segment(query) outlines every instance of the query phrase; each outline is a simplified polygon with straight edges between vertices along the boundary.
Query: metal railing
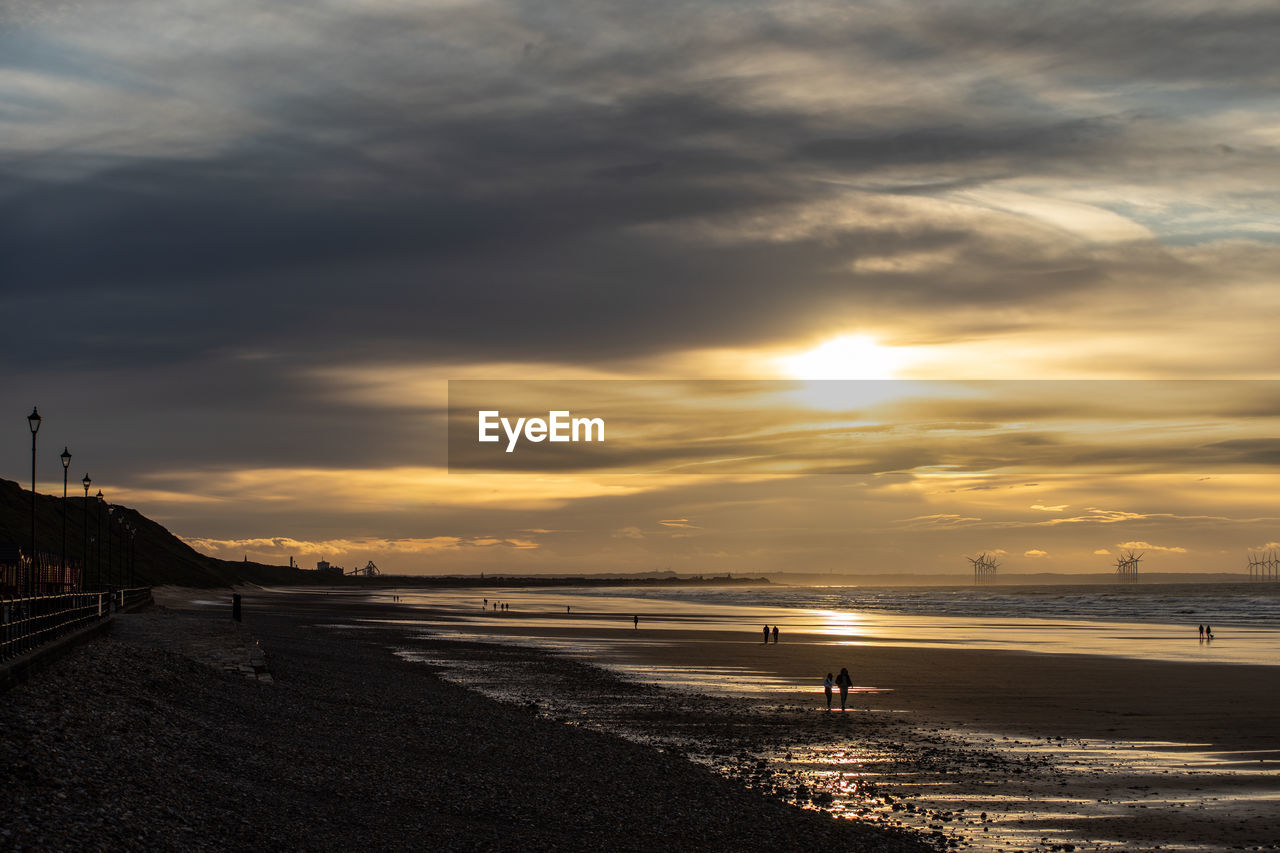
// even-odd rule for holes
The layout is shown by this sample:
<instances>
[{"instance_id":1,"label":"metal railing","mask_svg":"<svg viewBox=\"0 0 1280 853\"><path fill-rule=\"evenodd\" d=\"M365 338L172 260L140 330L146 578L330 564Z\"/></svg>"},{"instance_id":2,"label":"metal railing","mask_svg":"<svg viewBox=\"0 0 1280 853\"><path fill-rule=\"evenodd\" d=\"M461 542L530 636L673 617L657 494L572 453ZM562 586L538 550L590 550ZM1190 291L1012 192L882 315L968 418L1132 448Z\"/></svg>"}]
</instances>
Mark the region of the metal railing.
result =
<instances>
[{"instance_id":1,"label":"metal railing","mask_svg":"<svg viewBox=\"0 0 1280 853\"><path fill-rule=\"evenodd\" d=\"M135 587L115 590L114 599L117 609L125 611L131 611L151 601L151 587Z\"/></svg>"},{"instance_id":2,"label":"metal railing","mask_svg":"<svg viewBox=\"0 0 1280 853\"><path fill-rule=\"evenodd\" d=\"M20 597L0 597L0 661L7 661L72 632L106 618L114 611L135 609L151 599L151 587L138 587L112 590Z\"/></svg>"},{"instance_id":3,"label":"metal railing","mask_svg":"<svg viewBox=\"0 0 1280 853\"><path fill-rule=\"evenodd\" d=\"M9 660L68 633L105 617L110 611L110 602L105 593L68 593L53 595L0 599L0 660Z\"/></svg>"}]
</instances>

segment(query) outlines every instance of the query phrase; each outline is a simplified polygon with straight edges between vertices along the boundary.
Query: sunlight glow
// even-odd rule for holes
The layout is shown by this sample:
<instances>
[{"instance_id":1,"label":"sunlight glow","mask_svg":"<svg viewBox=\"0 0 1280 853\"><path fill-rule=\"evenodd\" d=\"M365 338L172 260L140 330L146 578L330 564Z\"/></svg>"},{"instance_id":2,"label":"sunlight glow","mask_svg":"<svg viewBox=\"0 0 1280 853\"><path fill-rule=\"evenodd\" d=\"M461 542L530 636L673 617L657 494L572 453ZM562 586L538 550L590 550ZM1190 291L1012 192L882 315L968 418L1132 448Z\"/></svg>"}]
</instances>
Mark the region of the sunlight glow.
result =
<instances>
[{"instance_id":1,"label":"sunlight glow","mask_svg":"<svg viewBox=\"0 0 1280 853\"><path fill-rule=\"evenodd\" d=\"M904 356L893 348L883 346L867 335L855 334L833 338L808 351L778 359L780 365L787 375L797 379L816 380L845 380L890 379L905 362Z\"/></svg>"},{"instance_id":2,"label":"sunlight glow","mask_svg":"<svg viewBox=\"0 0 1280 853\"><path fill-rule=\"evenodd\" d=\"M858 637L866 634L867 620L859 614L846 611L822 610L807 611L807 615L816 617L817 626L816 633L844 637Z\"/></svg>"}]
</instances>

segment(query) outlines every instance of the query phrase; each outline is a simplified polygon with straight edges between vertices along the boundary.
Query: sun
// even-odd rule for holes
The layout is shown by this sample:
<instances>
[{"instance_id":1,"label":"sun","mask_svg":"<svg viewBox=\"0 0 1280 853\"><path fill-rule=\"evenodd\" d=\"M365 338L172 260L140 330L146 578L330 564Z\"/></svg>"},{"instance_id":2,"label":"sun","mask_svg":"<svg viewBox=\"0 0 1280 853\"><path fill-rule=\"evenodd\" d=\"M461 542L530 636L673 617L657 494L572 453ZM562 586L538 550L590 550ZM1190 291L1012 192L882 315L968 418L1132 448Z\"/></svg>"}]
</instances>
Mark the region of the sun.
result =
<instances>
[{"instance_id":1,"label":"sun","mask_svg":"<svg viewBox=\"0 0 1280 853\"><path fill-rule=\"evenodd\" d=\"M786 374L796 379L811 380L847 380L892 379L905 360L894 348L883 346L868 335L854 334L830 339L807 351L778 359L779 365Z\"/></svg>"}]
</instances>

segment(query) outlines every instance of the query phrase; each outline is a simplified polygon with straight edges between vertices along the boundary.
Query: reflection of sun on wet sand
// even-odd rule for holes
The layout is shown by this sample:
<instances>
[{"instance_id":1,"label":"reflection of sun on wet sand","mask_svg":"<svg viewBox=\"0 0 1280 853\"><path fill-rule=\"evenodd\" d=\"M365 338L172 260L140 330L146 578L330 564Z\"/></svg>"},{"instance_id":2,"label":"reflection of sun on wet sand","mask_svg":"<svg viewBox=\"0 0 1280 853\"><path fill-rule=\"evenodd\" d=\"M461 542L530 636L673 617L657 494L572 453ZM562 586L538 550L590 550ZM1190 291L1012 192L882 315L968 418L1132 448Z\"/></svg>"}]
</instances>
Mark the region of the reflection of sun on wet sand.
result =
<instances>
[{"instance_id":1,"label":"reflection of sun on wet sand","mask_svg":"<svg viewBox=\"0 0 1280 853\"><path fill-rule=\"evenodd\" d=\"M1136 660L1090 655L1048 655L991 650L831 644L828 637L794 634L775 647L735 641L733 634L671 631L649 639L662 641L614 651L619 661L701 669L707 667L741 667L780 678L791 684L807 683L815 704L823 673L848 665L857 685L876 690L857 705L875 710L906 710L920 717L975 727L1077 737L1103 737L1213 744L1223 749L1280 748L1280 711L1272 700L1280 694L1280 667L1227 665Z\"/></svg>"},{"instance_id":2,"label":"reflection of sun on wet sand","mask_svg":"<svg viewBox=\"0 0 1280 853\"><path fill-rule=\"evenodd\" d=\"M1106 654L1036 654L1001 648L971 648L960 630L946 642L860 633L857 644L847 643L847 633L806 630L802 620L786 614L704 614L705 619L676 604L666 614L651 600L638 633L630 623L630 603L616 602L617 611L595 610L578 598L569 617L562 604L512 591L512 611L500 618L476 618L463 596L421 602L431 609L399 613L410 624L424 618L433 637L521 643L589 660L629 678L722 696L731 706L793 709L796 747L779 746L779 754L802 756L806 773L816 780L831 778L834 750L859 736L868 719L908 721L916 737L942 739L958 750L998 754L990 770L959 782L959 775L916 773L907 790L938 807L1004 814L1004 824L987 823L983 837L1014 845L1033 836L1141 845L1251 843L1280 837L1280 823L1265 807L1280 791L1280 707L1280 667L1119 657ZM855 681L848 716L823 711L822 676L847 665ZM1127 637L1125 627L1099 622L1090 628L1105 646L1108 636ZM782 623L780 643L762 644L759 625ZM1189 659L1200 653L1193 625L1185 641ZM1160 637L1160 626L1137 626L1134 634ZM1034 804L1014 809L1012 804L1030 798Z\"/></svg>"},{"instance_id":3,"label":"reflection of sun on wet sand","mask_svg":"<svg viewBox=\"0 0 1280 853\"><path fill-rule=\"evenodd\" d=\"M1280 766L1280 709L1272 699L1280 694L1280 667L1136 660L1093 655L1049 655L998 650L877 645L840 645L821 635L792 634L767 647L742 632L651 629L636 643L621 629L577 628L568 624L560 631L510 625L459 631L459 638L526 636L535 644L563 651L591 648L594 661L631 673L668 672L667 683L678 681L704 689L717 689L718 673L725 673L723 692L738 694L765 691L819 704L822 675L848 665L855 682L853 707L881 711L905 711L931 721L1018 733L1208 744L1224 750L1274 749Z\"/></svg>"}]
</instances>

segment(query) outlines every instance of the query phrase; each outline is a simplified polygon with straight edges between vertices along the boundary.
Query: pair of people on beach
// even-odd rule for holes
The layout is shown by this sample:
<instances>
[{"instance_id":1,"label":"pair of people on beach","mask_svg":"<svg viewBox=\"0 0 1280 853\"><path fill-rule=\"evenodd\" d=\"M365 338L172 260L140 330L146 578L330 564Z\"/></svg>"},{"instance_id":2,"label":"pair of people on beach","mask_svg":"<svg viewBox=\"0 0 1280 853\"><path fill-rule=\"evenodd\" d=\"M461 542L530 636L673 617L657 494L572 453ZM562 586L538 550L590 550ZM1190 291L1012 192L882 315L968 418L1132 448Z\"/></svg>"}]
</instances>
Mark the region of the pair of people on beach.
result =
<instances>
[{"instance_id":1,"label":"pair of people on beach","mask_svg":"<svg viewBox=\"0 0 1280 853\"><path fill-rule=\"evenodd\" d=\"M779 628L775 625L771 631L769 626L765 625L763 628L764 644L769 643L771 633L772 634L772 638L775 645L778 641L779 635Z\"/></svg>"},{"instance_id":2,"label":"pair of people on beach","mask_svg":"<svg viewBox=\"0 0 1280 853\"><path fill-rule=\"evenodd\" d=\"M838 686L840 693L840 704L842 713L846 710L848 692L852 685L852 680L847 668L842 667L838 676L834 676L829 672L824 680L824 688L827 706L827 710L831 711L833 688Z\"/></svg>"},{"instance_id":3,"label":"pair of people on beach","mask_svg":"<svg viewBox=\"0 0 1280 853\"><path fill-rule=\"evenodd\" d=\"M1199 625L1199 631L1200 639L1203 640L1207 639L1212 641L1213 637L1211 626L1206 624Z\"/></svg>"}]
</instances>

